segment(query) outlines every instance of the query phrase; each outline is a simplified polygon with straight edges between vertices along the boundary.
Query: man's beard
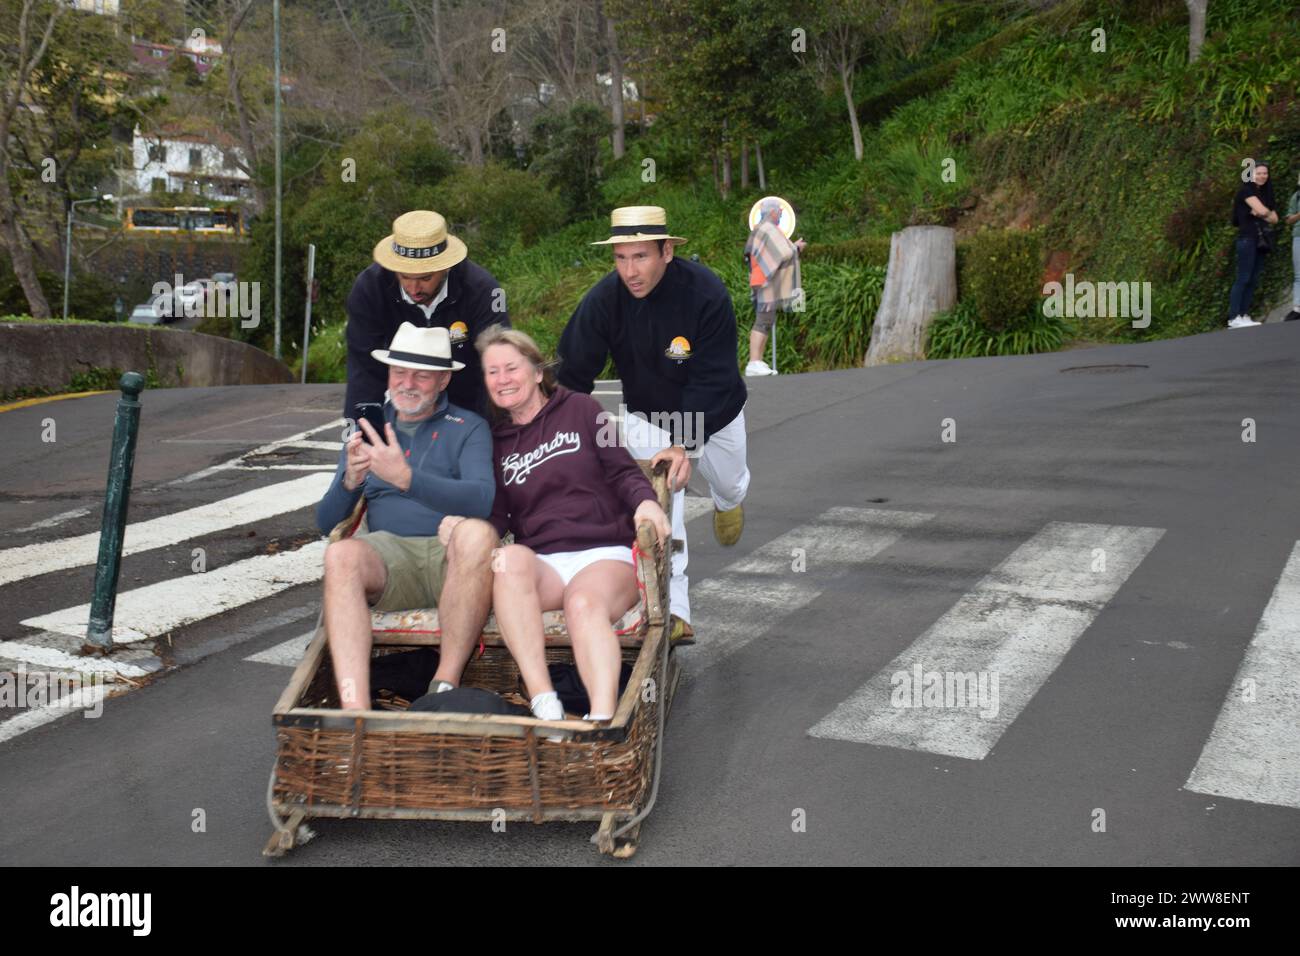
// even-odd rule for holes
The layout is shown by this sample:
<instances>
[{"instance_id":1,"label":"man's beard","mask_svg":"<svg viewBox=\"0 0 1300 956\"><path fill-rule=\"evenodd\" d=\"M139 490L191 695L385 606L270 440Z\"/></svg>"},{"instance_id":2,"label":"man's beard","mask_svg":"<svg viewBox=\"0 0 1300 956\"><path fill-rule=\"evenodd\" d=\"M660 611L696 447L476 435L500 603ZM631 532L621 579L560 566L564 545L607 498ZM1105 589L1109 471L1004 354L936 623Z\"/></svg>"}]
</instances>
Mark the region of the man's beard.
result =
<instances>
[{"instance_id":1,"label":"man's beard","mask_svg":"<svg viewBox=\"0 0 1300 956\"><path fill-rule=\"evenodd\" d=\"M402 414L411 417L421 416L430 411L436 403L436 397L426 398L418 394L404 394L400 392L393 394L392 399L395 409ZM403 402L410 403L419 403L411 407L403 407Z\"/></svg>"}]
</instances>

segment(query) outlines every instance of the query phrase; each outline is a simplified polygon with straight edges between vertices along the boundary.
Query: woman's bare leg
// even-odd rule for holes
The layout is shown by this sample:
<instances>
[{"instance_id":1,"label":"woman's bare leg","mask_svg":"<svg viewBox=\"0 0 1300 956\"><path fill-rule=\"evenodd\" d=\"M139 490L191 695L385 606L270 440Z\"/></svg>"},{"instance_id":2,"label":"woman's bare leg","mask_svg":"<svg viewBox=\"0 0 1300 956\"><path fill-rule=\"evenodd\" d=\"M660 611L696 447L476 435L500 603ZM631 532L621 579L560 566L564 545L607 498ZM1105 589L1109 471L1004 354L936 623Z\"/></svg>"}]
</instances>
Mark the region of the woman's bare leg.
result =
<instances>
[{"instance_id":1,"label":"woman's bare leg","mask_svg":"<svg viewBox=\"0 0 1300 956\"><path fill-rule=\"evenodd\" d=\"M574 577L564 591L563 604L576 664L588 694L591 714L612 715L616 709L621 661L619 644L612 625L639 599L634 568L631 563L617 560L600 560L586 567Z\"/></svg>"},{"instance_id":2,"label":"woman's bare leg","mask_svg":"<svg viewBox=\"0 0 1300 956\"><path fill-rule=\"evenodd\" d=\"M542 611L560 608L564 589L562 579L554 569L538 559L532 550L523 545L508 545L493 556L493 602L497 623L506 644L519 669L530 698L553 690L546 664Z\"/></svg>"}]
</instances>

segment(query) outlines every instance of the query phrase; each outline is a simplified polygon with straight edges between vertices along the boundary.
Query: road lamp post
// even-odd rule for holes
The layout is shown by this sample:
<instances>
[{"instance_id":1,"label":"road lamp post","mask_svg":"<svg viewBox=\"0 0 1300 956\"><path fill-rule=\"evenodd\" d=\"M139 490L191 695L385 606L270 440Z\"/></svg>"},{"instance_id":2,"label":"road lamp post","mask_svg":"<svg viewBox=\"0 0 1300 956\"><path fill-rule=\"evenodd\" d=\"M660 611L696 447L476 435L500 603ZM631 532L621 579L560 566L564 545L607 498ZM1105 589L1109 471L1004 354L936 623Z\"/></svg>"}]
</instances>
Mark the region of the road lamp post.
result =
<instances>
[{"instance_id":1,"label":"road lamp post","mask_svg":"<svg viewBox=\"0 0 1300 956\"><path fill-rule=\"evenodd\" d=\"M93 197L86 199L72 201L68 210L67 231L65 246L65 268L63 294L63 319L68 320L70 282L70 260L72 236L72 229L74 212L76 205L101 201L110 201L114 198L112 194L106 194L101 197Z\"/></svg>"}]
</instances>

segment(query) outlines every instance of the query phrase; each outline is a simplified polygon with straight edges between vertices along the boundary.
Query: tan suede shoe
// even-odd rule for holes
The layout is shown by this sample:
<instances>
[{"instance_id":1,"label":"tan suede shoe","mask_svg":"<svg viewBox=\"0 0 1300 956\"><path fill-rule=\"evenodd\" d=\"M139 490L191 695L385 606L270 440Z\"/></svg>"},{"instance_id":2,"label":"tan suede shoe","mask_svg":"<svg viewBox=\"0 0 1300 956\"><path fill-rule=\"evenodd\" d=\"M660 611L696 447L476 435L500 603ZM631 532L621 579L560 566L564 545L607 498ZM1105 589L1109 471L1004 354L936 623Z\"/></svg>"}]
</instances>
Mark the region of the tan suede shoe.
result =
<instances>
[{"instance_id":1,"label":"tan suede shoe","mask_svg":"<svg viewBox=\"0 0 1300 956\"><path fill-rule=\"evenodd\" d=\"M743 531L744 523L743 505L738 505L735 509L720 511L715 508L713 522L715 537L722 546L732 546L737 543Z\"/></svg>"}]
</instances>

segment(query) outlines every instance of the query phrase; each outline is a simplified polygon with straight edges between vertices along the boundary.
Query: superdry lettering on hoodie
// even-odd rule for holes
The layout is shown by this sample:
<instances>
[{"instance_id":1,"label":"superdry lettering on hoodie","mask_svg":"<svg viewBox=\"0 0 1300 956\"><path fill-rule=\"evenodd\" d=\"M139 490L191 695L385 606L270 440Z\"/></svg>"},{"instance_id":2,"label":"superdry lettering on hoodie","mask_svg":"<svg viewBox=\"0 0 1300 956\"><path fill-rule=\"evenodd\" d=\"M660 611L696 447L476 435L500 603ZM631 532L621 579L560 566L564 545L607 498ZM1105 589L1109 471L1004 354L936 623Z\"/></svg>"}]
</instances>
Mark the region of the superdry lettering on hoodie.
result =
<instances>
[{"instance_id":1,"label":"superdry lettering on hoodie","mask_svg":"<svg viewBox=\"0 0 1300 956\"><path fill-rule=\"evenodd\" d=\"M530 423L520 425L507 421L493 427L494 461L497 491L491 519L498 533L513 532L516 543L546 554L617 545L630 546L635 536L633 514L642 501L657 500L652 487L626 448L600 441L605 414L596 399L559 387Z\"/></svg>"}]
</instances>

